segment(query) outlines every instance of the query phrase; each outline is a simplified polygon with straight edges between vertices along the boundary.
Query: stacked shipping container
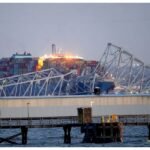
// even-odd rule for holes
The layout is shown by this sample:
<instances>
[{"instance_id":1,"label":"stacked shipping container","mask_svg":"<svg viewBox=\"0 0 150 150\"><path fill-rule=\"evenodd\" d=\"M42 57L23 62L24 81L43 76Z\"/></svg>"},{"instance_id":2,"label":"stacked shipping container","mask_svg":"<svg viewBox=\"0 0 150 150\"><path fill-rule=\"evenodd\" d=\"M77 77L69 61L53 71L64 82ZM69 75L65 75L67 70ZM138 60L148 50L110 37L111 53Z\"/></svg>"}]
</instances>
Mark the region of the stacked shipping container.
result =
<instances>
[{"instance_id":1,"label":"stacked shipping container","mask_svg":"<svg viewBox=\"0 0 150 150\"><path fill-rule=\"evenodd\" d=\"M25 52L24 54L13 54L12 57L8 58L4 58L0 59L0 78L15 75L27 73L36 71L36 68L38 64L38 57L32 57L31 54ZM91 71L96 67L97 63L97 61L88 61L81 59L71 59L59 58L55 59L49 58L43 62L44 64L42 68L41 69L55 68L57 70L62 73L66 73L72 70L76 69L79 76L81 74L85 68L88 68L87 71Z\"/></svg>"}]
</instances>

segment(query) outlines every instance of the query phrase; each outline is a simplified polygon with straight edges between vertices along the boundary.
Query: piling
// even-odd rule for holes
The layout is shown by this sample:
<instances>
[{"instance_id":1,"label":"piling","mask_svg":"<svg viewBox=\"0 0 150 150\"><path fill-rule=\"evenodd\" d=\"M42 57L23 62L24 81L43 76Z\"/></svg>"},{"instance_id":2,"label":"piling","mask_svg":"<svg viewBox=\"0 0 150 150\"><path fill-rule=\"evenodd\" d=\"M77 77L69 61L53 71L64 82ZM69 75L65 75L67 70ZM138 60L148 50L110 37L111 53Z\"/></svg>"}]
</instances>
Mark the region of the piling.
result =
<instances>
[{"instance_id":1,"label":"piling","mask_svg":"<svg viewBox=\"0 0 150 150\"><path fill-rule=\"evenodd\" d=\"M65 125L64 127L63 125L64 133L64 144L70 144L71 142L71 133L70 135L71 131L71 126L67 125Z\"/></svg>"},{"instance_id":2,"label":"piling","mask_svg":"<svg viewBox=\"0 0 150 150\"><path fill-rule=\"evenodd\" d=\"M150 124L148 124L148 140L150 140Z\"/></svg>"},{"instance_id":3,"label":"piling","mask_svg":"<svg viewBox=\"0 0 150 150\"><path fill-rule=\"evenodd\" d=\"M28 128L24 126L21 127L22 140L22 144L27 144L27 136Z\"/></svg>"}]
</instances>

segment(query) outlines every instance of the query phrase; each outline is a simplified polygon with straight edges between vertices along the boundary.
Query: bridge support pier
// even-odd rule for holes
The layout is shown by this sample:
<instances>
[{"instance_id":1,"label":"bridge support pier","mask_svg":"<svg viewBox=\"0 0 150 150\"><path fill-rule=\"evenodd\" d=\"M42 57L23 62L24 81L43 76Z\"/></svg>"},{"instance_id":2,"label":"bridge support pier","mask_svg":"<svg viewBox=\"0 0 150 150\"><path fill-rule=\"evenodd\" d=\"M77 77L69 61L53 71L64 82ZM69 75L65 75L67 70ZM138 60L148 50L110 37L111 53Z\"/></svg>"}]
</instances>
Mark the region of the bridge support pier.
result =
<instances>
[{"instance_id":1,"label":"bridge support pier","mask_svg":"<svg viewBox=\"0 0 150 150\"><path fill-rule=\"evenodd\" d=\"M24 126L21 127L22 140L22 144L27 144L27 136L28 128Z\"/></svg>"},{"instance_id":2,"label":"bridge support pier","mask_svg":"<svg viewBox=\"0 0 150 150\"><path fill-rule=\"evenodd\" d=\"M148 126L148 140L150 140L150 123Z\"/></svg>"},{"instance_id":3,"label":"bridge support pier","mask_svg":"<svg viewBox=\"0 0 150 150\"><path fill-rule=\"evenodd\" d=\"M71 130L71 126L70 125L66 125L62 128L64 129L64 144L70 144L71 142L71 135L70 134Z\"/></svg>"}]
</instances>

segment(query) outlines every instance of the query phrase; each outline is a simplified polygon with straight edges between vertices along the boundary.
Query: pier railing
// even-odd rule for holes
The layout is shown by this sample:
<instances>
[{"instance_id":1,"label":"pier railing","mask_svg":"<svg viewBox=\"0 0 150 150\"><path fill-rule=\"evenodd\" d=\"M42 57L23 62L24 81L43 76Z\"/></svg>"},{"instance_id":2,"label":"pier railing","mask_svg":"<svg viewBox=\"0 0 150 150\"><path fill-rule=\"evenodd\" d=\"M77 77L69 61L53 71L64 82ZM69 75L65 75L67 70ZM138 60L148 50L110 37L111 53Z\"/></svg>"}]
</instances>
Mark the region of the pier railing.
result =
<instances>
[{"instance_id":1,"label":"pier railing","mask_svg":"<svg viewBox=\"0 0 150 150\"><path fill-rule=\"evenodd\" d=\"M67 124L77 125L78 124L78 120L76 116L71 116L73 117L42 117L26 118L1 118L0 121L0 128L18 128L22 126L25 126L33 128L37 128L40 127L38 128L44 127L42 128L51 127L61 127Z\"/></svg>"},{"instance_id":2,"label":"pier railing","mask_svg":"<svg viewBox=\"0 0 150 150\"><path fill-rule=\"evenodd\" d=\"M68 117L69 116L65 117L45 117L23 118L0 118L0 128L19 128L22 126L26 126L32 128L38 128L57 127L62 127L65 125L70 124L70 125L75 127L76 126L80 126L84 123L79 123L78 118L77 116L72 116ZM118 121L123 123L125 125L149 125L150 123L150 115L148 114L144 114L146 115L119 115L118 117ZM101 123L101 116L95 116L97 117L92 117L92 122L95 123ZM105 118L105 122L108 122L106 121L109 116L104 116Z\"/></svg>"}]
</instances>

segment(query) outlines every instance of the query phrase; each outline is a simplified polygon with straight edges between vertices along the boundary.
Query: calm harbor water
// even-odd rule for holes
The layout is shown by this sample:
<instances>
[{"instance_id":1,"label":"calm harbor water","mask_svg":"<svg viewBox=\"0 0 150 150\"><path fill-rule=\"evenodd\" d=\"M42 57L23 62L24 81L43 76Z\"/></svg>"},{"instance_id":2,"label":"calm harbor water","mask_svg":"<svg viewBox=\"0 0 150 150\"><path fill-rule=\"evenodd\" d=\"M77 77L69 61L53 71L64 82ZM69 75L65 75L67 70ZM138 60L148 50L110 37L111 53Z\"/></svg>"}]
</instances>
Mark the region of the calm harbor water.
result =
<instances>
[{"instance_id":1,"label":"calm harbor water","mask_svg":"<svg viewBox=\"0 0 150 150\"><path fill-rule=\"evenodd\" d=\"M64 143L63 139L64 133L62 128L29 128L28 131L28 141L27 145L22 145L21 142L21 136L15 138L15 139L12 140L15 141L19 144L10 144L5 142L1 143L0 142L0 147L150 147L150 141L148 141L148 130L146 126L125 126L123 136L124 134L124 139L123 143L118 142L116 143L99 144L89 143L82 143L82 141L84 134L81 134L80 132L80 128L72 128L71 133L71 144L64 144L63 141ZM4 137L3 138L16 134L20 132L20 129L0 129L0 137Z\"/></svg>"}]
</instances>

